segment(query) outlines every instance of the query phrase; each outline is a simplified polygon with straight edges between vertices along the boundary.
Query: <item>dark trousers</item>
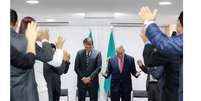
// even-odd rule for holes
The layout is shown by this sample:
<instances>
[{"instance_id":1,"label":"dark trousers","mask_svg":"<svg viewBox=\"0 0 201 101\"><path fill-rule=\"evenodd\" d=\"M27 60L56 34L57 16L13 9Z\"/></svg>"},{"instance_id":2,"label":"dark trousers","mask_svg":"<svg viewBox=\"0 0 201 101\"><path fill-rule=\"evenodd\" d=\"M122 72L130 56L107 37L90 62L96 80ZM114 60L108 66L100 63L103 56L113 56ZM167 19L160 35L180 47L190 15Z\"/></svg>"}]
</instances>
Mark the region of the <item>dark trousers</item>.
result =
<instances>
[{"instance_id":1,"label":"dark trousers","mask_svg":"<svg viewBox=\"0 0 201 101\"><path fill-rule=\"evenodd\" d=\"M59 101L60 99L60 91L62 91L58 89L58 90L53 91L53 101Z\"/></svg>"},{"instance_id":2,"label":"dark trousers","mask_svg":"<svg viewBox=\"0 0 201 101\"><path fill-rule=\"evenodd\" d=\"M52 82L47 82L48 84L47 85L48 89L49 101L59 101L60 99L61 85L60 81L56 81L55 79L55 81L51 83Z\"/></svg>"},{"instance_id":3,"label":"dark trousers","mask_svg":"<svg viewBox=\"0 0 201 101\"><path fill-rule=\"evenodd\" d=\"M149 82L147 91L148 93L148 101L160 101L160 97L161 99L160 95L161 96L159 87L157 82L153 82L155 83L150 83Z\"/></svg>"},{"instance_id":4,"label":"dark trousers","mask_svg":"<svg viewBox=\"0 0 201 101\"><path fill-rule=\"evenodd\" d=\"M111 101L120 101L120 97L121 99L121 101L131 101L131 92L125 92L121 91L115 92L111 91Z\"/></svg>"},{"instance_id":5,"label":"dark trousers","mask_svg":"<svg viewBox=\"0 0 201 101\"><path fill-rule=\"evenodd\" d=\"M88 92L90 99L90 101L98 101L98 89L90 88L91 87L87 87L83 88L78 88L78 101L85 101L86 93Z\"/></svg>"},{"instance_id":6,"label":"dark trousers","mask_svg":"<svg viewBox=\"0 0 201 101\"><path fill-rule=\"evenodd\" d=\"M60 99L60 89L55 89L49 88L51 89L48 88L49 101L59 101Z\"/></svg>"}]
</instances>

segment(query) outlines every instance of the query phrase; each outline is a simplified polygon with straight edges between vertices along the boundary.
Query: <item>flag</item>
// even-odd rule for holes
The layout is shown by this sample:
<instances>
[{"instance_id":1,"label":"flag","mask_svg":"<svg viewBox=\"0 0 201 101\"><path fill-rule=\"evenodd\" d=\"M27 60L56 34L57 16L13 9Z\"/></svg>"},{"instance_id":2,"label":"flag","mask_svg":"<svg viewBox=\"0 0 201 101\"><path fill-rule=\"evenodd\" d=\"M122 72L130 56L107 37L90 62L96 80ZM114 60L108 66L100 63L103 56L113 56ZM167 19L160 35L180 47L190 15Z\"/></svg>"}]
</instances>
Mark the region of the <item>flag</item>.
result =
<instances>
[{"instance_id":1,"label":"flag","mask_svg":"<svg viewBox=\"0 0 201 101\"><path fill-rule=\"evenodd\" d=\"M88 37L92 39L93 42L93 40L92 31L90 29L89 34L89 36Z\"/></svg>"},{"instance_id":2,"label":"flag","mask_svg":"<svg viewBox=\"0 0 201 101\"><path fill-rule=\"evenodd\" d=\"M115 55L115 44L113 35L113 31L111 31L110 36L109 43L108 47L107 56L108 59L113 56ZM109 78L105 79L104 84L104 89L107 95L110 91L111 77L111 75Z\"/></svg>"}]
</instances>

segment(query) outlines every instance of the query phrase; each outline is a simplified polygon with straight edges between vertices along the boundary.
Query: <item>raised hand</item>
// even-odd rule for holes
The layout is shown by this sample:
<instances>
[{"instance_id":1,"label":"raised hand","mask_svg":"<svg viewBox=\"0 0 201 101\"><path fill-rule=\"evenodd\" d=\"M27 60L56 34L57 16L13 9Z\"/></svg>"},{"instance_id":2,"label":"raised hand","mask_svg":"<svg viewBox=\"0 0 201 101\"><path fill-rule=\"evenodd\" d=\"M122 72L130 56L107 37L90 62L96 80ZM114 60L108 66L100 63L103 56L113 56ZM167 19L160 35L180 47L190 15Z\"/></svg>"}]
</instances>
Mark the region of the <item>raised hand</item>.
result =
<instances>
[{"instance_id":1,"label":"raised hand","mask_svg":"<svg viewBox=\"0 0 201 101\"><path fill-rule=\"evenodd\" d=\"M58 49L62 49L63 48L64 40L60 35L57 39L56 44L55 42L56 45L57 50Z\"/></svg>"},{"instance_id":2,"label":"raised hand","mask_svg":"<svg viewBox=\"0 0 201 101\"><path fill-rule=\"evenodd\" d=\"M69 61L71 56L70 55L65 49L64 52L64 57L63 55L64 61Z\"/></svg>"},{"instance_id":3,"label":"raised hand","mask_svg":"<svg viewBox=\"0 0 201 101\"><path fill-rule=\"evenodd\" d=\"M42 41L44 39L49 40L49 33L48 29L43 30L42 28L38 33L37 41L38 39L38 41Z\"/></svg>"},{"instance_id":4,"label":"raised hand","mask_svg":"<svg viewBox=\"0 0 201 101\"><path fill-rule=\"evenodd\" d=\"M146 7L143 6L140 10L139 15L142 21L151 21L156 19L157 14L158 10L156 9L152 12L149 7L145 6Z\"/></svg>"},{"instance_id":5,"label":"raised hand","mask_svg":"<svg viewBox=\"0 0 201 101\"><path fill-rule=\"evenodd\" d=\"M38 29L37 24L36 22L32 22L28 24L27 29L25 33L25 35L28 41L30 41L34 43L35 43L35 42L37 38L37 34L38 36L37 31L37 27Z\"/></svg>"},{"instance_id":6,"label":"raised hand","mask_svg":"<svg viewBox=\"0 0 201 101\"><path fill-rule=\"evenodd\" d=\"M37 24L36 22L32 22L28 24L27 29L25 33L25 34L27 41L27 53L32 52L30 53L36 54L35 49L35 44L37 37L37 27L38 29Z\"/></svg>"}]
</instances>

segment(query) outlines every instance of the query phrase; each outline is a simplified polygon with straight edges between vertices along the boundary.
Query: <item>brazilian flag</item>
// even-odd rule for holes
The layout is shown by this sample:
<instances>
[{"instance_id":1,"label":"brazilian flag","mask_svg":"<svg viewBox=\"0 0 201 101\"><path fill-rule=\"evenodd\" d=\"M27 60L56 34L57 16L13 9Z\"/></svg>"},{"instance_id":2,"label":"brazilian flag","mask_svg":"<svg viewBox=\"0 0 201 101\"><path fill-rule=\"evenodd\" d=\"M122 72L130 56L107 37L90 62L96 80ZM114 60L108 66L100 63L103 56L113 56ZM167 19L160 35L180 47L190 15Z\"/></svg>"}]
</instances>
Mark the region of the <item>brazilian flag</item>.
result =
<instances>
[{"instance_id":1,"label":"brazilian flag","mask_svg":"<svg viewBox=\"0 0 201 101\"><path fill-rule=\"evenodd\" d=\"M107 55L108 60L109 58L115 55L115 44L114 40L113 31L111 31L110 36L108 48ZM104 89L107 95L108 94L110 93L111 77L111 75L109 78L105 79L104 84Z\"/></svg>"}]
</instances>

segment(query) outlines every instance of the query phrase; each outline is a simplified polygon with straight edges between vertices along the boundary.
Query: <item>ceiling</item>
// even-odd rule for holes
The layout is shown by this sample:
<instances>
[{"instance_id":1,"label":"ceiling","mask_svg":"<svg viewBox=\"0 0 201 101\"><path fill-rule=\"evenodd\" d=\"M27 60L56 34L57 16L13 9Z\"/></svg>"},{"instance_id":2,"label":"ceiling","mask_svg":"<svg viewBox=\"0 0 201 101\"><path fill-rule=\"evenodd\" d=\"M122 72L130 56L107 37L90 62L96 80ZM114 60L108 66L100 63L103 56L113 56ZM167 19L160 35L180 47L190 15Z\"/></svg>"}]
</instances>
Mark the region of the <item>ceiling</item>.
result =
<instances>
[{"instance_id":1,"label":"ceiling","mask_svg":"<svg viewBox=\"0 0 201 101\"><path fill-rule=\"evenodd\" d=\"M178 15L183 9L183 0L38 0L40 1L40 3L35 5L27 4L25 1L27 0L11 0L11 8L16 10L21 18L25 16L31 16L35 18L36 20L41 21L45 21L48 19L53 19L58 22L70 22L71 24L78 25L83 25L81 24L88 25L99 24L103 25L107 24L111 22L138 22L140 21L138 15L138 14L140 7L145 6L150 6L152 9L155 8L159 9L159 13L158 22L162 24L165 23L173 23L175 22ZM93 15L110 15L116 13L120 15L112 19L85 19L82 17L84 12L84 14ZM158 1L171 1L173 5L164 6L158 5Z\"/></svg>"}]
</instances>

